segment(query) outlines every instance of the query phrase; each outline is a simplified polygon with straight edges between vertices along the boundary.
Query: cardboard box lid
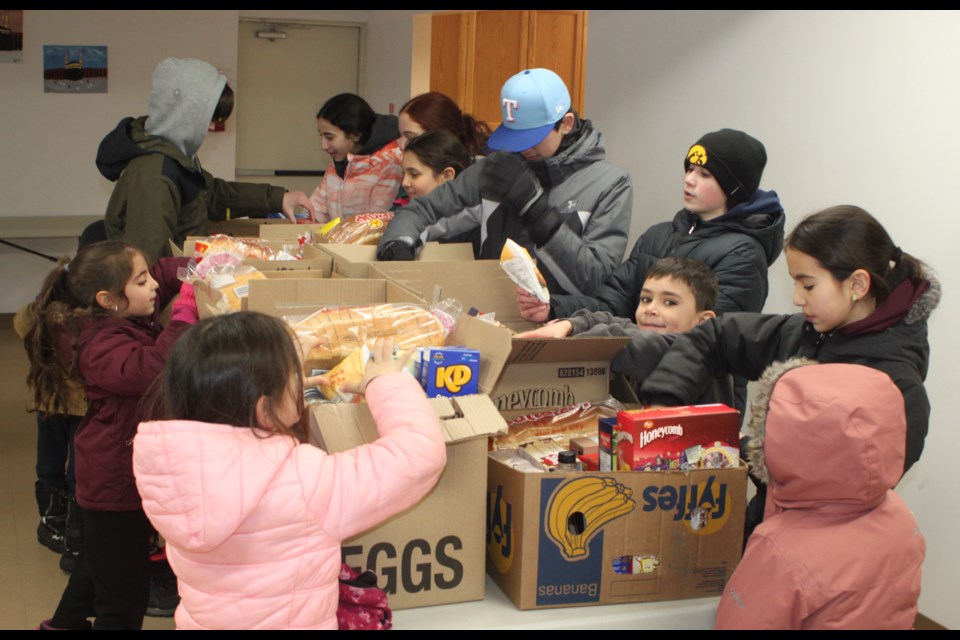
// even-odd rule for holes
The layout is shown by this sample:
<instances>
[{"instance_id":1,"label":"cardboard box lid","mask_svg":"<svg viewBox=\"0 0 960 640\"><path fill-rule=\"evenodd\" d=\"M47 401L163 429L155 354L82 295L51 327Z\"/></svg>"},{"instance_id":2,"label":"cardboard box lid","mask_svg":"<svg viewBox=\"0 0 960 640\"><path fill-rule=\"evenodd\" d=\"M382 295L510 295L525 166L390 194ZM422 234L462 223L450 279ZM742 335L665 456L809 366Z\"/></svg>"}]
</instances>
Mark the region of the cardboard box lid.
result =
<instances>
[{"instance_id":1,"label":"cardboard box lid","mask_svg":"<svg viewBox=\"0 0 960 640\"><path fill-rule=\"evenodd\" d=\"M399 264L379 262L376 259L376 245L324 244L317 244L310 247L311 256L314 252L325 252L333 257L333 272L350 277L366 277L372 265L381 264ZM442 244L434 242L425 244L414 264L420 262L453 261L461 262L474 260L472 245L468 243L456 243Z\"/></svg>"},{"instance_id":2,"label":"cardboard box lid","mask_svg":"<svg viewBox=\"0 0 960 640\"><path fill-rule=\"evenodd\" d=\"M380 437L367 404L335 404L329 403L313 405L311 412L311 435L322 448L331 453L340 452L374 441ZM450 444L505 432L508 427L487 395L470 395L450 398L435 398L428 401L440 420L446 442Z\"/></svg>"},{"instance_id":3,"label":"cardboard box lid","mask_svg":"<svg viewBox=\"0 0 960 640\"><path fill-rule=\"evenodd\" d=\"M295 313L301 308L310 306L315 310L325 305L367 304L389 302L409 302L417 304L424 304L424 300L401 286L383 280L338 278L334 279L298 277L252 280L247 309L278 316L280 311L287 313Z\"/></svg>"},{"instance_id":4,"label":"cardboard box lid","mask_svg":"<svg viewBox=\"0 0 960 640\"><path fill-rule=\"evenodd\" d=\"M447 344L468 346L481 351L481 369L479 385L481 393L491 393L503 371L509 365L522 364L611 361L614 355L630 342L629 337L594 337L551 339L537 339L515 338L510 330L470 316L462 316Z\"/></svg>"},{"instance_id":5,"label":"cardboard box lid","mask_svg":"<svg viewBox=\"0 0 960 640\"><path fill-rule=\"evenodd\" d=\"M425 263L419 262L381 262L371 266L371 274L398 282L418 293L427 300L454 298L462 303L466 312L472 307L483 313L494 313L497 321L518 328L535 328L532 324L526 323L520 315L516 299L516 286L502 268L498 260L478 260L466 262L441 261Z\"/></svg>"}]
</instances>

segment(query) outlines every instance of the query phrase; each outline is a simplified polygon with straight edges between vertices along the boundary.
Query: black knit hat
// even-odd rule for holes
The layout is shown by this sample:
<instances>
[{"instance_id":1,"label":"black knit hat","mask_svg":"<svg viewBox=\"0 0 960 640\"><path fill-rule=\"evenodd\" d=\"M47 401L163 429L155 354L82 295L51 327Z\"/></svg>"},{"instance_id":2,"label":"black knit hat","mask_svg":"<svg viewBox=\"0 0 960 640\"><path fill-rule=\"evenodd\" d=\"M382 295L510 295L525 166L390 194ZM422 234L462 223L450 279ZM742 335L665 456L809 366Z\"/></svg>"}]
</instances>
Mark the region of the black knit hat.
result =
<instances>
[{"instance_id":1,"label":"black knit hat","mask_svg":"<svg viewBox=\"0 0 960 640\"><path fill-rule=\"evenodd\" d=\"M689 169L691 164L702 166L714 176L727 198L728 209L749 200L758 189L763 170L767 159L765 149L761 142L743 132L731 129L723 129L703 135L688 151L684 163L685 170Z\"/></svg>"}]
</instances>

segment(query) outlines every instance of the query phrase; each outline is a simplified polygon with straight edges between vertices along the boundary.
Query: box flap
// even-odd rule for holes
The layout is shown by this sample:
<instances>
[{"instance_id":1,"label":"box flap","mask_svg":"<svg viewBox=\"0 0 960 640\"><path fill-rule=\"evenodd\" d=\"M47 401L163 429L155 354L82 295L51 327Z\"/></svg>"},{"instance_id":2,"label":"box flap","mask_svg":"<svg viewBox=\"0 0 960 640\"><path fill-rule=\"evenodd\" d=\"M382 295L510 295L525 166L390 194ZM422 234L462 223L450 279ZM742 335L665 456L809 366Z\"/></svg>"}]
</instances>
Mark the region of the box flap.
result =
<instances>
[{"instance_id":1,"label":"box flap","mask_svg":"<svg viewBox=\"0 0 960 640\"><path fill-rule=\"evenodd\" d=\"M464 346L476 349L480 352L480 376L478 382L479 391L483 394L491 394L505 366L512 349L512 334L509 330L471 316L461 315L454 330L448 338L447 344L454 346Z\"/></svg>"},{"instance_id":2,"label":"box flap","mask_svg":"<svg viewBox=\"0 0 960 640\"><path fill-rule=\"evenodd\" d=\"M311 441L331 453L344 451L376 440L379 436L369 408L365 403L357 404L321 404L313 406L311 412ZM430 405L440 419L446 443L451 444L504 432L507 427L489 397L482 395L429 399Z\"/></svg>"},{"instance_id":3,"label":"box flap","mask_svg":"<svg viewBox=\"0 0 960 640\"><path fill-rule=\"evenodd\" d=\"M260 238L271 239L295 239L308 232L313 233L317 233L328 223L299 223L297 224L277 224L261 225L258 230Z\"/></svg>"},{"instance_id":4,"label":"box flap","mask_svg":"<svg viewBox=\"0 0 960 640\"><path fill-rule=\"evenodd\" d=\"M417 304L424 304L423 300L401 287L383 280L336 278L274 278L252 281L247 309L278 316L278 310L285 308L311 306L314 310L324 305L374 304L388 302L409 302Z\"/></svg>"},{"instance_id":5,"label":"box flap","mask_svg":"<svg viewBox=\"0 0 960 640\"><path fill-rule=\"evenodd\" d=\"M473 307L483 313L495 313L495 319L501 323L532 328L532 324L526 323L520 315L516 300L516 286L502 268L497 260L478 260L474 261L402 262L381 262L371 266L371 274L398 282L417 292L426 300L432 300L435 290L439 287L439 298L454 298L460 301L466 311Z\"/></svg>"},{"instance_id":6,"label":"box flap","mask_svg":"<svg viewBox=\"0 0 960 640\"><path fill-rule=\"evenodd\" d=\"M510 364L609 361L631 341L630 337L598 336L588 337L524 339L515 338L512 341L512 347L506 363Z\"/></svg>"}]
</instances>

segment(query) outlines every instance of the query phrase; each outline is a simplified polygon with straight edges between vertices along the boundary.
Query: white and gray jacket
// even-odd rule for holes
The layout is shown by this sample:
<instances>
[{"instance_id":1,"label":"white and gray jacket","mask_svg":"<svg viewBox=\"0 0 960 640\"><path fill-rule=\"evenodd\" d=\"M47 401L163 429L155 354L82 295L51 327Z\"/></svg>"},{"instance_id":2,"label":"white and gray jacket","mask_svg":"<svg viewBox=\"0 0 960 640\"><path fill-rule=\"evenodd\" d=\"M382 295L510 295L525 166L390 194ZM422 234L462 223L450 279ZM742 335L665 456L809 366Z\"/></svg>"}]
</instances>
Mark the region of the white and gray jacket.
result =
<instances>
[{"instance_id":1,"label":"white and gray jacket","mask_svg":"<svg viewBox=\"0 0 960 640\"><path fill-rule=\"evenodd\" d=\"M624 255L632 210L632 180L625 171L606 162L602 136L588 120L578 120L576 129L567 136L557 154L533 167L546 191L549 205L564 218L564 222L545 244L536 247L517 220L491 225L491 217L498 207L498 203L483 197L482 170L485 160L481 159L452 180L440 185L428 195L411 201L408 205L398 210L380 242L380 249L398 240L419 248L424 239L437 240L479 228L481 252L478 258L499 257L500 250L508 237L527 247L535 257L552 293L587 294L600 285L610 271L619 265Z\"/></svg>"}]
</instances>

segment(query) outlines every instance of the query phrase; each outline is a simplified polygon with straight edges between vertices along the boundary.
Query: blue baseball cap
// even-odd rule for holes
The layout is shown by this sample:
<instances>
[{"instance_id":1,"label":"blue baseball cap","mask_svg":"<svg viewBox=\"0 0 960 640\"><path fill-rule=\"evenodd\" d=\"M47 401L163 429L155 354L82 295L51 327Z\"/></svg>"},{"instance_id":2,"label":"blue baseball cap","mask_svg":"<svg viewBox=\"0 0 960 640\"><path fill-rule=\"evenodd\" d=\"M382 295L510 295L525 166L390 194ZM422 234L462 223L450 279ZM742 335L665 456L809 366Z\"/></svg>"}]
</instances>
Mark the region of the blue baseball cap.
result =
<instances>
[{"instance_id":1,"label":"blue baseball cap","mask_svg":"<svg viewBox=\"0 0 960 640\"><path fill-rule=\"evenodd\" d=\"M571 100L567 87L559 75L548 69L536 68L522 71L508 79L501 90L501 100L502 122L491 135L487 144L490 149L514 152L524 151L539 144L550 132L555 124L570 110Z\"/></svg>"}]
</instances>

